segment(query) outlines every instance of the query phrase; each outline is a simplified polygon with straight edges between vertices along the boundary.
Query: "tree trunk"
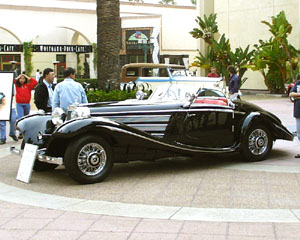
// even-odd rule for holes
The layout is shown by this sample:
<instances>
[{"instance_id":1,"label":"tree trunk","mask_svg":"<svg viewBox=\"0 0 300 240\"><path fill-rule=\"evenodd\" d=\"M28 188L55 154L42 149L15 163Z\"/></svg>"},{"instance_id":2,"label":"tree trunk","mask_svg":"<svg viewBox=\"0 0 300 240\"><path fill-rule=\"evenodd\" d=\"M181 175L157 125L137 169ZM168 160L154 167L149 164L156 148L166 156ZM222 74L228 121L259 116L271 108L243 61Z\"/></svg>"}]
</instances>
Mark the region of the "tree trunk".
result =
<instances>
[{"instance_id":1,"label":"tree trunk","mask_svg":"<svg viewBox=\"0 0 300 240\"><path fill-rule=\"evenodd\" d=\"M110 85L110 89L119 89L120 75L120 60L119 62L121 24L120 17L120 4L119 0L97 0L97 35L98 57L97 68L98 76L98 80L100 89L107 89Z\"/></svg>"}]
</instances>

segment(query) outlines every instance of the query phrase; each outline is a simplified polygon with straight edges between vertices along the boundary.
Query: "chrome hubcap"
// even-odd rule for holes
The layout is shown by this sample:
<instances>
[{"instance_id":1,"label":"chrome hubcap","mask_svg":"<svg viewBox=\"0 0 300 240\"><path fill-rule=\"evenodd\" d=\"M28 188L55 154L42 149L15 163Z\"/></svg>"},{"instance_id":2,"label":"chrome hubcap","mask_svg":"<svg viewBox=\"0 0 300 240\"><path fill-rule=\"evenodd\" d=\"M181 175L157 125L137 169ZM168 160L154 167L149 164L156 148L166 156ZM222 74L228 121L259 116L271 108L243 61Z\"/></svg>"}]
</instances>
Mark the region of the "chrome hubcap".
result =
<instances>
[{"instance_id":1,"label":"chrome hubcap","mask_svg":"<svg viewBox=\"0 0 300 240\"><path fill-rule=\"evenodd\" d=\"M93 176L98 174L102 171L105 166L107 159L106 153L102 146L96 143L91 143L84 145L81 149L78 155L77 162L78 166L82 173L89 176Z\"/></svg>"},{"instance_id":2,"label":"chrome hubcap","mask_svg":"<svg viewBox=\"0 0 300 240\"><path fill-rule=\"evenodd\" d=\"M264 153L267 149L268 145L268 138L267 134L264 130L260 129L255 129L249 136L248 140L248 144L250 152L255 155L260 155Z\"/></svg>"}]
</instances>

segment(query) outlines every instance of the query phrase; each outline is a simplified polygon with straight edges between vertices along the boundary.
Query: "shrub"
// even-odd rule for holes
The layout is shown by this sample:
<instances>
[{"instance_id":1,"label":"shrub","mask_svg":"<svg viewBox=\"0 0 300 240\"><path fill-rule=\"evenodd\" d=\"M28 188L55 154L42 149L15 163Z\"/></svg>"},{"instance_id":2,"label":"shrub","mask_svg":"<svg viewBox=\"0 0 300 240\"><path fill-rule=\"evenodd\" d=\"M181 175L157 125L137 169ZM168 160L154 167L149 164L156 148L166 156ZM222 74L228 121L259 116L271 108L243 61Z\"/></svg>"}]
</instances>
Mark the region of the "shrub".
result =
<instances>
[{"instance_id":1,"label":"shrub","mask_svg":"<svg viewBox=\"0 0 300 240\"><path fill-rule=\"evenodd\" d=\"M88 101L89 103L96 102L118 101L120 101L128 99L135 99L136 97L136 91L129 91L113 90L109 92L107 92L103 90L99 90L97 91L89 91L87 94Z\"/></svg>"}]
</instances>

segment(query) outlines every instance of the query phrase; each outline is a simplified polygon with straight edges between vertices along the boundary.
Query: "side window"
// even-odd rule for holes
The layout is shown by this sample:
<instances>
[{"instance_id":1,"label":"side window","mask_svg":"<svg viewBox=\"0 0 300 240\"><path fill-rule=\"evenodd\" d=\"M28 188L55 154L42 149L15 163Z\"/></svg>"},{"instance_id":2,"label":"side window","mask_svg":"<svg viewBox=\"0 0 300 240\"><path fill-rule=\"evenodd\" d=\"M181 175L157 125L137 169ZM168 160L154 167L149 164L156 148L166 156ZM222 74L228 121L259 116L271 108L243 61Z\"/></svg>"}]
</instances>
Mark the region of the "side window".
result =
<instances>
[{"instance_id":1,"label":"side window","mask_svg":"<svg viewBox=\"0 0 300 240\"><path fill-rule=\"evenodd\" d=\"M126 74L126 76L131 77L138 76L138 68L128 68Z\"/></svg>"},{"instance_id":2,"label":"side window","mask_svg":"<svg viewBox=\"0 0 300 240\"><path fill-rule=\"evenodd\" d=\"M160 68L159 71L159 77L168 77L168 72L166 68Z\"/></svg>"},{"instance_id":3,"label":"side window","mask_svg":"<svg viewBox=\"0 0 300 240\"><path fill-rule=\"evenodd\" d=\"M143 68L142 71L142 76L146 77L150 77L154 76L153 68Z\"/></svg>"}]
</instances>

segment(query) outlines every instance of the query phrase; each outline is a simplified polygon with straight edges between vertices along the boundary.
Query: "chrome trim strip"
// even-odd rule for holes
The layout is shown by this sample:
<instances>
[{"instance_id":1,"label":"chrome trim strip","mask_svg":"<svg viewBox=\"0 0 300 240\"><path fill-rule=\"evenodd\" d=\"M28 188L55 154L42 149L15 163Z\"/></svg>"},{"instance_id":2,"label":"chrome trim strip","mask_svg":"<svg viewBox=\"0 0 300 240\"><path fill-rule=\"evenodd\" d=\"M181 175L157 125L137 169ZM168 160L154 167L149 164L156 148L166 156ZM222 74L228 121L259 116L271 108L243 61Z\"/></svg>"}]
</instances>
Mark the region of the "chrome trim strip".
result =
<instances>
[{"instance_id":1,"label":"chrome trim strip","mask_svg":"<svg viewBox=\"0 0 300 240\"><path fill-rule=\"evenodd\" d=\"M37 160L39 160L39 161L48 163L52 164L63 165L63 158L61 157L53 157L40 154L37 155Z\"/></svg>"},{"instance_id":2,"label":"chrome trim strip","mask_svg":"<svg viewBox=\"0 0 300 240\"><path fill-rule=\"evenodd\" d=\"M48 163L52 164L63 165L63 158L61 157L53 157L44 155L45 151L45 149L39 149L37 153L37 160ZM11 147L10 148L10 152L13 154L20 156L23 154L23 150L19 149L17 149L13 146Z\"/></svg>"},{"instance_id":3,"label":"chrome trim strip","mask_svg":"<svg viewBox=\"0 0 300 240\"><path fill-rule=\"evenodd\" d=\"M92 114L92 117L104 117L109 118L110 115L128 116L131 114L141 113L140 114L140 116L144 116L144 113L154 113L156 114L160 112L163 113L167 113L186 112L190 111L195 112L211 111L224 112L232 112L233 110L232 108L228 109L228 107L222 109L202 108L201 109L197 108L178 109L162 110L158 110L140 111L142 110L137 111L133 111L127 112L129 111L121 112L97 112L96 114ZM113 116L116 117L118 116Z\"/></svg>"},{"instance_id":4,"label":"chrome trim strip","mask_svg":"<svg viewBox=\"0 0 300 240\"><path fill-rule=\"evenodd\" d=\"M214 148L209 148L197 150L198 149L191 149L183 147L180 147L169 144L149 138L146 137L138 134L127 131L123 129L113 127L109 126L100 126L109 129L112 131L118 131L123 132L127 134L142 138L155 143L166 146L167 147L176 148L181 150L193 152L198 153L209 153L213 152L218 153L232 152L236 151L232 148L222 148L222 150L216 151L216 149Z\"/></svg>"},{"instance_id":5,"label":"chrome trim strip","mask_svg":"<svg viewBox=\"0 0 300 240\"><path fill-rule=\"evenodd\" d=\"M165 131L166 128L168 124L155 124L151 125L147 124L127 124L127 126L128 126L139 129L140 130L148 132L151 131Z\"/></svg>"},{"instance_id":6,"label":"chrome trim strip","mask_svg":"<svg viewBox=\"0 0 300 240\"><path fill-rule=\"evenodd\" d=\"M113 121L116 121L124 123L126 122L130 123L139 122L147 123L148 122L168 122L170 118L171 115L124 115L122 116L110 116L106 117Z\"/></svg>"},{"instance_id":7,"label":"chrome trim strip","mask_svg":"<svg viewBox=\"0 0 300 240\"><path fill-rule=\"evenodd\" d=\"M11 146L10 149L10 153L14 154L15 155L21 156L23 151L20 149L15 148L15 146Z\"/></svg>"},{"instance_id":8,"label":"chrome trim strip","mask_svg":"<svg viewBox=\"0 0 300 240\"><path fill-rule=\"evenodd\" d=\"M245 112L235 111L234 110L235 114L240 114L245 115L246 113Z\"/></svg>"},{"instance_id":9,"label":"chrome trim strip","mask_svg":"<svg viewBox=\"0 0 300 240\"><path fill-rule=\"evenodd\" d=\"M161 139L164 135L165 134L159 133L151 133L151 135L157 137L161 137Z\"/></svg>"}]
</instances>

